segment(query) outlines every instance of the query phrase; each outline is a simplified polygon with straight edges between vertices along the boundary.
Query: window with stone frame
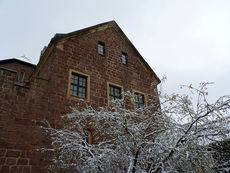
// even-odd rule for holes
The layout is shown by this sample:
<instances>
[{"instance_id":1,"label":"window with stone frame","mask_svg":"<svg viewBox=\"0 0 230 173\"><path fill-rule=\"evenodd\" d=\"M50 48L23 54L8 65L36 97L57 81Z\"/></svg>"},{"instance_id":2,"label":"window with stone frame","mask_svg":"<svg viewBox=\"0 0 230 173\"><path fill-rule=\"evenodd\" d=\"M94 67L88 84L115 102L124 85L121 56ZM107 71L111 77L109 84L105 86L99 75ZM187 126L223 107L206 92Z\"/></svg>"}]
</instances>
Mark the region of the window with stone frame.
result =
<instances>
[{"instance_id":1,"label":"window with stone frame","mask_svg":"<svg viewBox=\"0 0 230 173\"><path fill-rule=\"evenodd\" d=\"M104 43L99 41L98 44L98 54L101 55L105 55L105 44Z\"/></svg>"},{"instance_id":2,"label":"window with stone frame","mask_svg":"<svg viewBox=\"0 0 230 173\"><path fill-rule=\"evenodd\" d=\"M136 109L143 108L145 107L145 99L144 94L141 94L137 92L135 92L134 95L135 105Z\"/></svg>"},{"instance_id":3,"label":"window with stone frame","mask_svg":"<svg viewBox=\"0 0 230 173\"><path fill-rule=\"evenodd\" d=\"M72 72L71 76L70 89L70 95L73 96L74 96L82 98L86 98L87 96L87 77L76 73Z\"/></svg>"}]
</instances>

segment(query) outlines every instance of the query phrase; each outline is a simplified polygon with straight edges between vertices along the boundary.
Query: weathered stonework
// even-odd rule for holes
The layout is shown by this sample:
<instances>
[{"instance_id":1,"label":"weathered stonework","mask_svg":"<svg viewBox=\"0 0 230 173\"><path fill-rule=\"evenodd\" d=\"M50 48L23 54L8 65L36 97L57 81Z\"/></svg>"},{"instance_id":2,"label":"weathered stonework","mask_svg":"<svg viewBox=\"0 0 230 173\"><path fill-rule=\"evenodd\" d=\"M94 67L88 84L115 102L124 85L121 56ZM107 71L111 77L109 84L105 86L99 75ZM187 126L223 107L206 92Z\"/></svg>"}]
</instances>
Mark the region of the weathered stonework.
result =
<instances>
[{"instance_id":1,"label":"weathered stonework","mask_svg":"<svg viewBox=\"0 0 230 173\"><path fill-rule=\"evenodd\" d=\"M157 92L154 90L160 81L132 44L124 34L116 23L112 21L68 34L57 34L51 41L41 57L37 66L14 59L0 61L0 172L47 172L47 167L50 163L47 159L47 153L39 152L37 149L49 147L50 143L48 135L43 132L38 126L44 125L44 120L48 120L53 127L61 127L60 117L65 114L71 112L71 106L82 105L86 102L96 109L100 107L104 107L108 106L108 83L112 83L122 87L124 91L138 91L145 94L146 101L154 97L154 102L159 103ZM72 70L90 77L89 86L89 98L84 100L69 95L70 75ZM97 51L98 41L105 43L105 56L99 55ZM121 57L122 52L127 53L127 65L122 64ZM23 81L18 81L18 76L21 71L26 72ZM126 108L134 109L133 105L127 100Z\"/></svg>"}]
</instances>

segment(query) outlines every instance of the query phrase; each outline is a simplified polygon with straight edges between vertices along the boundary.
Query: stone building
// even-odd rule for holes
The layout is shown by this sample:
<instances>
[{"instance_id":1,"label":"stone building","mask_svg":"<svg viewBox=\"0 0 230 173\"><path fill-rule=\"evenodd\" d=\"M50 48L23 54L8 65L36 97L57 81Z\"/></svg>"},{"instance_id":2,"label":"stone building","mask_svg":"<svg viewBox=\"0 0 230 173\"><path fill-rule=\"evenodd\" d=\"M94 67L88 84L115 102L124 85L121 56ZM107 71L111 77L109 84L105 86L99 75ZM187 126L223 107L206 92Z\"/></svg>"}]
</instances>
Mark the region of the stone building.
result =
<instances>
[{"instance_id":1,"label":"stone building","mask_svg":"<svg viewBox=\"0 0 230 173\"><path fill-rule=\"evenodd\" d=\"M153 96L155 102L159 103L159 99L155 90L160 80L151 68L115 22L111 21L94 26L66 34L56 34L52 39L49 44L42 52L39 62L35 65L16 59L0 60L0 172L46 172L46 167L49 163L44 158L45 153L42 153L36 150L43 147L49 146L50 142L47 136L41 132L40 126L44 120L48 120L52 126L56 127L60 125L59 117L71 111L71 106L75 106L82 101L87 103L96 108L109 106L110 100L120 98L123 91L131 91L135 96L135 105L129 104L126 105L128 109L135 109L149 104L148 100Z\"/></svg>"}]
</instances>

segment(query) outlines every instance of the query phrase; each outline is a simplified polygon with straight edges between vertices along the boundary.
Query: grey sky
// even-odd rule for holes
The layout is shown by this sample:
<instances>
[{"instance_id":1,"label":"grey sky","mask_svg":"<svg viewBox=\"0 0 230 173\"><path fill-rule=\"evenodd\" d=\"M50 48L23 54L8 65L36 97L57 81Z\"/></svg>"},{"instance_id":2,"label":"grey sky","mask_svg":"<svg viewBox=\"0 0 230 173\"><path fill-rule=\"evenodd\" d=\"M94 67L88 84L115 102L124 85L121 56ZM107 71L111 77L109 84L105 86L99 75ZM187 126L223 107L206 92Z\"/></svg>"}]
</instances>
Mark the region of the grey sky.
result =
<instances>
[{"instance_id":1,"label":"grey sky","mask_svg":"<svg viewBox=\"0 0 230 173\"><path fill-rule=\"evenodd\" d=\"M228 78L230 73L230 0L126 0L118 0L114 1L104 0L95 1L91 0L79 1L81 0L42 0L37 1L29 0L0 0L0 36L1 40L0 49L0 59L19 58L23 55L31 59L31 62L36 64L39 59L40 52L45 45L47 45L55 33L67 33L100 23L112 20L115 20L156 73L160 78L165 74L167 77L167 81L164 86L164 90L169 93L178 91L180 84L197 84L202 81L216 82L210 89L210 98L215 98L219 95L229 94L230 82Z\"/></svg>"}]
</instances>

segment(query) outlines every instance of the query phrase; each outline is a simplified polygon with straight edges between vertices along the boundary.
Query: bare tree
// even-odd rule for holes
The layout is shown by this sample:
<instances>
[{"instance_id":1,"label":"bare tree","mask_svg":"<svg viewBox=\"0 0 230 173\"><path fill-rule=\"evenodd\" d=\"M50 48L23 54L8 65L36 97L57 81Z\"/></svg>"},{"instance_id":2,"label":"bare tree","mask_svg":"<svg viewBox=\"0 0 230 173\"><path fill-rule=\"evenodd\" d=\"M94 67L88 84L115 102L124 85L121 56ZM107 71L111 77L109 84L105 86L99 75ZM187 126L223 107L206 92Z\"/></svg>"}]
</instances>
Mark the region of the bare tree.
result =
<instances>
[{"instance_id":1,"label":"bare tree","mask_svg":"<svg viewBox=\"0 0 230 173\"><path fill-rule=\"evenodd\" d=\"M223 96L212 103L208 102L207 97L208 93L207 88L208 83L201 83L197 89L192 86L182 86L189 91L191 95L183 94L176 94L168 95L159 93L161 101L161 106L158 104L153 104L141 109L135 110L129 110L124 108L124 104L117 103L124 103L124 100L115 100L117 102L113 108L103 108L96 110L89 106L81 112L75 107L72 113L62 117L64 128L60 129L50 128L44 128L51 136L53 149L55 156L51 168L53 172L62 170L85 172L128 172L126 173L145 172L153 173L162 172L215 172L215 167L217 167L217 162L213 156L213 151L210 144L218 141L222 141L228 138L229 124L230 96ZM88 144L86 130L91 131L93 136L93 142ZM132 94L129 93L123 98L128 97L132 100Z\"/></svg>"}]
</instances>

